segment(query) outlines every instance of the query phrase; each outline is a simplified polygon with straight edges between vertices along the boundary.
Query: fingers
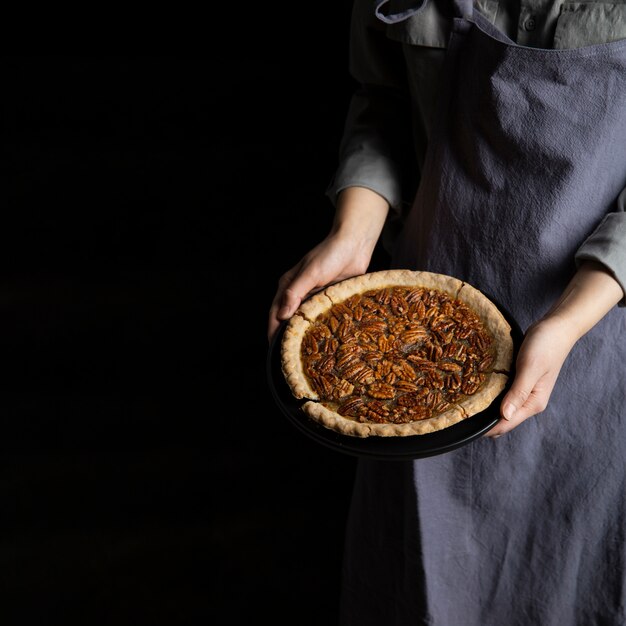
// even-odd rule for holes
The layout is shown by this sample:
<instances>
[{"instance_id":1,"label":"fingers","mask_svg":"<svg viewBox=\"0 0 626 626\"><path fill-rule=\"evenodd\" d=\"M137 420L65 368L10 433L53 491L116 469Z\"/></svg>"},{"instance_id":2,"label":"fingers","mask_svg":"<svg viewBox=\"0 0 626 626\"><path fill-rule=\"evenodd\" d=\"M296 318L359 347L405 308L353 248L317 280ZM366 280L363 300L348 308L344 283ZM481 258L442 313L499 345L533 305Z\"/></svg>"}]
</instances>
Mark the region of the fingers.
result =
<instances>
[{"instance_id":1,"label":"fingers","mask_svg":"<svg viewBox=\"0 0 626 626\"><path fill-rule=\"evenodd\" d=\"M278 329L283 318L280 318L278 314L279 310L283 308L283 303L284 293L289 284L291 283L293 275L298 271L298 266L296 266L281 276L278 282L278 287L270 307L267 334L268 332L268 340L270 342Z\"/></svg>"},{"instance_id":2,"label":"fingers","mask_svg":"<svg viewBox=\"0 0 626 626\"><path fill-rule=\"evenodd\" d=\"M278 319L275 314L272 313L271 309L268 324L267 333L268 343L272 343L271 342L279 327L281 322Z\"/></svg>"}]
</instances>

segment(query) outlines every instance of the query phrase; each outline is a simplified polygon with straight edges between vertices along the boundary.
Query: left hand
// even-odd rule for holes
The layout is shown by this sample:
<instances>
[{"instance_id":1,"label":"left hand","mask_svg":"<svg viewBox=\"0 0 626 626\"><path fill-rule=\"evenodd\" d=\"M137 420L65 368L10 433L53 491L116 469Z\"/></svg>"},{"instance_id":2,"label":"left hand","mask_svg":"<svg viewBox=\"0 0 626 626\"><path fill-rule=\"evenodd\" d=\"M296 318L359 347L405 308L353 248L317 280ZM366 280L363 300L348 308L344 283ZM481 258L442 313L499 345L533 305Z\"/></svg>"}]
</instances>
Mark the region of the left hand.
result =
<instances>
[{"instance_id":1,"label":"left hand","mask_svg":"<svg viewBox=\"0 0 626 626\"><path fill-rule=\"evenodd\" d=\"M501 402L500 411L502 418L485 436L494 438L508 433L527 419L542 412L548 404L550 396L564 362L578 338L577 333L563 320L557 317L546 317L532 325L528 330L520 347L516 362L516 372L512 385Z\"/></svg>"}]
</instances>

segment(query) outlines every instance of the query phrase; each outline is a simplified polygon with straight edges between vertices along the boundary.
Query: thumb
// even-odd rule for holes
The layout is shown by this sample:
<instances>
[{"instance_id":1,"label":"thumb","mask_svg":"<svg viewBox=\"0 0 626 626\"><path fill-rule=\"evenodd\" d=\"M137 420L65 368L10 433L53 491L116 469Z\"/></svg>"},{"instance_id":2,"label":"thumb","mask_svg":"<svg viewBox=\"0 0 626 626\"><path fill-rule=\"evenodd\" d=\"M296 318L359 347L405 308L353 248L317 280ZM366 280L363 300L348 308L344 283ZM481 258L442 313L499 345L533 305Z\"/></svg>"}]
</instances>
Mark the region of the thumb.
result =
<instances>
[{"instance_id":1,"label":"thumb","mask_svg":"<svg viewBox=\"0 0 626 626\"><path fill-rule=\"evenodd\" d=\"M302 272L295 277L289 285L284 289L279 310L277 316L281 319L286 319L292 316L300 305L302 300L306 298L308 294L321 288L315 279L306 272Z\"/></svg>"},{"instance_id":2,"label":"thumb","mask_svg":"<svg viewBox=\"0 0 626 626\"><path fill-rule=\"evenodd\" d=\"M510 388L504 397L501 404L501 414L504 419L508 421L515 420L520 421L542 410L539 402L534 393L539 377L534 369L526 368L522 368L516 375Z\"/></svg>"},{"instance_id":3,"label":"thumb","mask_svg":"<svg viewBox=\"0 0 626 626\"><path fill-rule=\"evenodd\" d=\"M504 419L508 421L512 420L518 410L524 403L529 394L530 393L523 389L512 389L505 395L501 405L501 414Z\"/></svg>"},{"instance_id":4,"label":"thumb","mask_svg":"<svg viewBox=\"0 0 626 626\"><path fill-rule=\"evenodd\" d=\"M292 287L289 287L284 290L278 313L278 317L281 319L285 319L291 317L298 307L301 302L302 298Z\"/></svg>"}]
</instances>

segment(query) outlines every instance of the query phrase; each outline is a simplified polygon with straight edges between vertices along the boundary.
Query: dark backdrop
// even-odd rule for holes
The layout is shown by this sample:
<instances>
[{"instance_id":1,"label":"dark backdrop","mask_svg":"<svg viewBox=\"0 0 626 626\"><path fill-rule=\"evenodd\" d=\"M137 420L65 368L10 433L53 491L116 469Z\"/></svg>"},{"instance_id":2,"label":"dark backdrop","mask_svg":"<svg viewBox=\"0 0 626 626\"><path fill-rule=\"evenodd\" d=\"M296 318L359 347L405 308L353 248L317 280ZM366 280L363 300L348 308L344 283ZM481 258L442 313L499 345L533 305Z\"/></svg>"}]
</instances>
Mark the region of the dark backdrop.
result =
<instances>
[{"instance_id":1,"label":"dark backdrop","mask_svg":"<svg viewBox=\"0 0 626 626\"><path fill-rule=\"evenodd\" d=\"M348 73L348 2L335 5L333 15L308 15L297 31L272 42L252 37L246 49L205 56L3 57L2 224L0 230L0 286L2 389L0 412L0 569L1 585L0 620L3 625L139 625L251 624L266 618L273 624L336 624L343 532L356 460L307 439L277 409L266 382L266 319L278 277L329 230L333 210L324 194L336 163L337 147L353 82Z\"/></svg>"}]
</instances>

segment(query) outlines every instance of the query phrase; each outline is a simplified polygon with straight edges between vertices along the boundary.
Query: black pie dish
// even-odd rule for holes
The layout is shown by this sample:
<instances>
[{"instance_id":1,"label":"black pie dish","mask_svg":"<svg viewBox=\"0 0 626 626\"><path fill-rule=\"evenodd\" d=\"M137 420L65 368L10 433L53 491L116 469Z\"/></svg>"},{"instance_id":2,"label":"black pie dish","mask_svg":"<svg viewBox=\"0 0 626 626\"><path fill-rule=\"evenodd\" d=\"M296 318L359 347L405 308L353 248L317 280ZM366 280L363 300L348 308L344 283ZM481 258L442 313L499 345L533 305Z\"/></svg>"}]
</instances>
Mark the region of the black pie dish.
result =
<instances>
[{"instance_id":1,"label":"black pie dish","mask_svg":"<svg viewBox=\"0 0 626 626\"><path fill-rule=\"evenodd\" d=\"M500 419L500 405L513 380L515 362L523 337L523 332L515 319L492 299L511 326L513 343L513 367L504 390L485 410L443 430L421 435L393 437L370 436L361 438L342 434L327 428L313 420L299 408L307 399L298 400L292 394L282 372L281 363L280 346L287 322L283 322L270 344L267 356L267 373L268 383L274 399L284 416L302 433L321 444L338 452L358 457L381 460L413 460L437 455L451 451L469 443L483 435L496 425Z\"/></svg>"}]
</instances>

